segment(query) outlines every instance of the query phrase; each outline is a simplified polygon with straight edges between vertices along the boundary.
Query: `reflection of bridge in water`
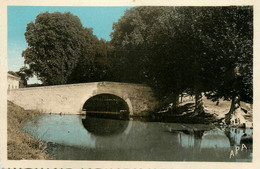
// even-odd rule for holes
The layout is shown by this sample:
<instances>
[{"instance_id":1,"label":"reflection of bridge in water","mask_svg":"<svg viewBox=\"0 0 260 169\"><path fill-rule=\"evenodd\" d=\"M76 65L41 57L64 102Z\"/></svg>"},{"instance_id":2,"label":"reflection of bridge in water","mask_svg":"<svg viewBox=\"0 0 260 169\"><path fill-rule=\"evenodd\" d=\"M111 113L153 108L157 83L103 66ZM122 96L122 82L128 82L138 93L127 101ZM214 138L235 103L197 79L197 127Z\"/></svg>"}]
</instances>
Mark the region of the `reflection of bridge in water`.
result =
<instances>
[{"instance_id":1,"label":"reflection of bridge in water","mask_svg":"<svg viewBox=\"0 0 260 169\"><path fill-rule=\"evenodd\" d=\"M111 119L107 120L107 119L91 117L87 116L84 120L83 118L82 121L83 125L87 131L95 135L100 136L111 136L120 134L124 132L129 126L129 121L127 120L117 120ZM131 128L131 125L130 126Z\"/></svg>"}]
</instances>

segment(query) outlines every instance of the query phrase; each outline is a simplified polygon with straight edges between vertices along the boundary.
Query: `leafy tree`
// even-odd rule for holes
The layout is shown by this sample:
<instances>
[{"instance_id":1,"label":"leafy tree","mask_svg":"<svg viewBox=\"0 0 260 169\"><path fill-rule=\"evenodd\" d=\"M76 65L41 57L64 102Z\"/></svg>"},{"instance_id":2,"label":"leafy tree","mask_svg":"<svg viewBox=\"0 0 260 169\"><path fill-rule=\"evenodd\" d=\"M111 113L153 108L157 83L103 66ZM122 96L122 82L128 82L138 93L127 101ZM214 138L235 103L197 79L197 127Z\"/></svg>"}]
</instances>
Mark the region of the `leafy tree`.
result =
<instances>
[{"instance_id":1,"label":"leafy tree","mask_svg":"<svg viewBox=\"0 0 260 169\"><path fill-rule=\"evenodd\" d=\"M27 82L29 79L29 78L33 77L33 75L32 71L27 68L28 67L22 66L24 67L21 67L19 71L15 73L21 78L20 87L25 87L27 86Z\"/></svg>"},{"instance_id":2,"label":"leafy tree","mask_svg":"<svg viewBox=\"0 0 260 169\"><path fill-rule=\"evenodd\" d=\"M240 107L240 101L252 102L253 92L253 31L253 12L252 7L230 7L228 8L221 8L221 11L219 11L219 16L218 24L215 24L213 27L214 32L212 33L211 40L207 42L211 49L214 54L215 58L217 58L216 62L220 68L216 75L214 79L212 77L211 79L215 84L215 90L210 91L207 95L211 98L215 100L223 97L226 100L231 100L231 105L229 113L226 114L225 122L228 124L232 124L236 125L245 123L245 120L243 116L243 112ZM218 30L222 30L221 34Z\"/></svg>"},{"instance_id":3,"label":"leafy tree","mask_svg":"<svg viewBox=\"0 0 260 169\"><path fill-rule=\"evenodd\" d=\"M200 9L194 8L188 8L166 7L163 14L158 17L158 21L155 25L150 33L150 48L154 54L151 58L150 69L150 74L154 79L149 83L152 85L154 84L156 88L158 88L161 94L165 95L169 94L177 96L181 93L186 90L195 91L196 95L200 95L199 87L201 87L199 76L201 65L204 61L199 60L201 55L202 47L202 42L198 35L194 33L196 28L194 17L199 17L195 13ZM196 97L196 111L199 106L198 97Z\"/></svg>"},{"instance_id":4,"label":"leafy tree","mask_svg":"<svg viewBox=\"0 0 260 169\"><path fill-rule=\"evenodd\" d=\"M147 44L148 37L150 29L155 22L157 18L163 11L164 7L155 7L151 8L147 7L134 7L126 11L124 16L119 19L118 22L113 24L113 28L114 32L111 33L111 39L112 37L111 43L114 47L116 57L120 63L116 66L121 73L118 80L120 81L136 83L144 83L146 80L148 71L147 66L148 61L149 63L149 52Z\"/></svg>"},{"instance_id":5,"label":"leafy tree","mask_svg":"<svg viewBox=\"0 0 260 169\"><path fill-rule=\"evenodd\" d=\"M112 63L110 58L112 50L112 48L110 44L104 40L103 39L99 40L96 35L89 46L88 50L89 54L88 55L84 55L80 57L78 63L70 77L69 82L70 83L78 83L89 82L104 81L108 81L112 80L112 78L110 74L112 73L111 69L111 65Z\"/></svg>"},{"instance_id":6,"label":"leafy tree","mask_svg":"<svg viewBox=\"0 0 260 169\"><path fill-rule=\"evenodd\" d=\"M193 16L199 17L196 13L199 9L195 8L155 7L137 7L126 11L125 15L115 24L114 24L111 43L115 46L117 54L123 57L122 67L125 67L123 71L130 82L145 82L153 87L158 96L165 99L170 98L169 101L173 101L178 94L189 88L193 89L197 88L196 93L202 94L200 90L201 87L199 78L200 72L198 70L203 62L198 60L202 58L201 57L203 43L198 34L194 33L196 28L196 23Z\"/></svg>"},{"instance_id":7,"label":"leafy tree","mask_svg":"<svg viewBox=\"0 0 260 169\"><path fill-rule=\"evenodd\" d=\"M252 40L253 36L252 7L231 7L209 8L180 8L167 8L164 15L160 15L160 22L154 32L150 34L157 43L154 43L153 49L157 49L158 53L162 57L154 57L156 60L152 63L157 63L151 67L155 67L160 61L162 65L166 65L164 72L171 67L175 76L179 77L175 83L175 88L179 86L179 91L188 90L195 94L195 115L205 112L202 100L202 92L209 92L213 101L223 97L228 100L232 100L230 111L226 118L226 123L230 123L230 119L234 119L233 114L236 114L236 110L241 112L239 108L239 100L242 99L248 101L252 100ZM164 82L161 75L158 75L156 69L150 69L155 70L154 74L159 79L158 82ZM235 115L238 121L244 121L242 115ZM170 67L166 68L169 62ZM161 70L162 70L160 66L156 66ZM162 83L157 86L163 86Z\"/></svg>"},{"instance_id":8,"label":"leafy tree","mask_svg":"<svg viewBox=\"0 0 260 169\"><path fill-rule=\"evenodd\" d=\"M68 79L76 65L78 60L83 54L83 52L86 48L86 44L87 42L85 33L86 31L83 27L79 18L70 13L58 13L60 12L50 13L46 12L40 14L36 17L35 22L30 22L27 26L25 34L26 41L28 44L27 48L22 54L29 69L45 84L50 85L59 84L63 84L67 83Z\"/></svg>"},{"instance_id":9,"label":"leafy tree","mask_svg":"<svg viewBox=\"0 0 260 169\"><path fill-rule=\"evenodd\" d=\"M202 100L202 92L210 93L212 99L215 100L224 96L227 99L237 98L238 94L249 100L252 95L252 9L249 7L219 7L215 8L187 7L137 7L129 10L125 14L114 26L114 31L111 42L115 46L117 54L121 57L123 66L128 61L130 65L127 70L133 70L130 66L138 65L134 70L130 77L139 78L136 80L129 80L140 82L144 81L154 88L158 95L164 98L171 98L184 91L188 91L196 95L195 108L195 115L205 112ZM239 76L233 72L238 68Z\"/></svg>"}]
</instances>

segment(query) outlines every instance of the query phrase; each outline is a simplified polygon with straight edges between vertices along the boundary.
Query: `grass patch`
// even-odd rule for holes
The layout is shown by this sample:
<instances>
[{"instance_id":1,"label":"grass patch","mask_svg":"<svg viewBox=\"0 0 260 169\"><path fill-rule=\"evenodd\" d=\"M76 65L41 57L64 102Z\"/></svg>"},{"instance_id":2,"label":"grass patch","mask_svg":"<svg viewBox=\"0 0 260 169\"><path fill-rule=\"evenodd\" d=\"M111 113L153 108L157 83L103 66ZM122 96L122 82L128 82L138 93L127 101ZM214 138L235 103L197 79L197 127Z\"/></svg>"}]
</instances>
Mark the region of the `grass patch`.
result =
<instances>
[{"instance_id":1,"label":"grass patch","mask_svg":"<svg viewBox=\"0 0 260 169\"><path fill-rule=\"evenodd\" d=\"M21 125L27 120L39 114L37 111L25 110L9 101L8 100L7 127L7 147L8 159L11 160L20 160L24 159L28 160L37 159L49 159L49 157L45 152L45 148L42 143L42 142L36 140L31 136L29 134L25 133L20 130Z\"/></svg>"}]
</instances>

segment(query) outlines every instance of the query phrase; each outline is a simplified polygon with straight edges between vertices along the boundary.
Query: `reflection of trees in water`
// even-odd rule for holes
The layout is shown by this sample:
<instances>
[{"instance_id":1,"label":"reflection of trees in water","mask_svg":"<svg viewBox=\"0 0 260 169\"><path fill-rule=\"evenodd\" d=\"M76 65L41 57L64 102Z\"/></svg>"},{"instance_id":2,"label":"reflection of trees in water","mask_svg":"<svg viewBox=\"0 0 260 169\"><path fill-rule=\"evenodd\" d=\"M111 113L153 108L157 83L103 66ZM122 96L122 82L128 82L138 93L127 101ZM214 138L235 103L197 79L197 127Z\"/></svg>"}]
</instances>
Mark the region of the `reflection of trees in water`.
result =
<instances>
[{"instance_id":1,"label":"reflection of trees in water","mask_svg":"<svg viewBox=\"0 0 260 169\"><path fill-rule=\"evenodd\" d=\"M197 148L201 149L206 148L230 148L230 141L223 129L222 130L218 128L214 128L216 129L208 130L182 130L174 131L178 133L178 140L180 144L182 147L191 148Z\"/></svg>"},{"instance_id":2,"label":"reflection of trees in water","mask_svg":"<svg viewBox=\"0 0 260 169\"><path fill-rule=\"evenodd\" d=\"M246 128L240 129L242 128L235 128L231 127L233 128L225 128L225 133L228 138L230 142L230 145L233 146L239 146L243 144L245 144L248 148L252 148L252 134L253 134L251 129Z\"/></svg>"},{"instance_id":3,"label":"reflection of trees in water","mask_svg":"<svg viewBox=\"0 0 260 169\"><path fill-rule=\"evenodd\" d=\"M192 147L196 147L196 148L200 147L200 144L202 136L205 130L196 130L198 131L192 130L182 130L178 131L178 140L181 146L184 147L188 148Z\"/></svg>"},{"instance_id":4,"label":"reflection of trees in water","mask_svg":"<svg viewBox=\"0 0 260 169\"><path fill-rule=\"evenodd\" d=\"M230 144L229 140L225 134L224 131L218 128L214 128L214 129L204 132L203 136L202 137L201 146L202 150L204 148L214 148L223 149L230 148Z\"/></svg>"},{"instance_id":5,"label":"reflection of trees in water","mask_svg":"<svg viewBox=\"0 0 260 169\"><path fill-rule=\"evenodd\" d=\"M252 157L252 134L253 134L251 129L246 128L240 129L242 128L237 128L231 127L233 128L225 128L225 133L229 140L231 145L231 149L235 153L235 157L234 155L233 160L238 161L251 161ZM241 149L237 151L239 152L237 153L236 154L236 150L237 146ZM244 144L243 149L244 149L242 152L242 145ZM246 149L245 147L246 145Z\"/></svg>"},{"instance_id":6,"label":"reflection of trees in water","mask_svg":"<svg viewBox=\"0 0 260 169\"><path fill-rule=\"evenodd\" d=\"M230 146L234 146L235 145L235 141L231 136L231 131L227 129L225 129L225 133L228 139L229 139L230 145Z\"/></svg>"},{"instance_id":7,"label":"reflection of trees in water","mask_svg":"<svg viewBox=\"0 0 260 169\"><path fill-rule=\"evenodd\" d=\"M91 117L87 116L86 119L82 119L83 126L84 126L86 130L95 135L104 136L116 135L121 133L124 132L127 127L128 127L129 121L125 120L106 119Z\"/></svg>"},{"instance_id":8,"label":"reflection of trees in water","mask_svg":"<svg viewBox=\"0 0 260 169\"><path fill-rule=\"evenodd\" d=\"M203 132L204 134L205 130L197 130L199 131L194 131L194 135L195 139L201 139L203 135Z\"/></svg>"},{"instance_id":9,"label":"reflection of trees in water","mask_svg":"<svg viewBox=\"0 0 260 169\"><path fill-rule=\"evenodd\" d=\"M225 136L224 131L222 131L218 129L214 129L210 130L201 130L193 131L195 130L185 131L180 131L179 134L179 144L189 152L184 158L191 160L208 161L228 161L228 155L230 146L228 138Z\"/></svg>"},{"instance_id":10,"label":"reflection of trees in water","mask_svg":"<svg viewBox=\"0 0 260 169\"><path fill-rule=\"evenodd\" d=\"M187 130L179 131L178 135L179 141L180 146L188 150L189 153L187 154L185 158L192 160L209 161L207 160L213 161L211 160L222 161L227 161L228 159L226 155L229 153L229 148L230 146L228 138L225 136L224 131L219 130L221 129L213 128L215 129L199 130Z\"/></svg>"},{"instance_id":11,"label":"reflection of trees in water","mask_svg":"<svg viewBox=\"0 0 260 169\"><path fill-rule=\"evenodd\" d=\"M187 147L185 148L193 147L194 145L194 137L192 136L190 131L186 130L182 131L179 131L178 134L178 138L179 142L182 147Z\"/></svg>"}]
</instances>

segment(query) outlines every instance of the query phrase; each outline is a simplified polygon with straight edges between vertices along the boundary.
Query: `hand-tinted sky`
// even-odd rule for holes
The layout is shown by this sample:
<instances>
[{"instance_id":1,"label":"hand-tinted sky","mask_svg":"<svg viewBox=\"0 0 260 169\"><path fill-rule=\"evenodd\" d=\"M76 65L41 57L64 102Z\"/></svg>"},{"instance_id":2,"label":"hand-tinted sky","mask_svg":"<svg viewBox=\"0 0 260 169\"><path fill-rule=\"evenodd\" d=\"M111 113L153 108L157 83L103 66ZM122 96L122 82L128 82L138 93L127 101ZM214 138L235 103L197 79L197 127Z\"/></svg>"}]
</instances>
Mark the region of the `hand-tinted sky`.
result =
<instances>
[{"instance_id":1,"label":"hand-tinted sky","mask_svg":"<svg viewBox=\"0 0 260 169\"><path fill-rule=\"evenodd\" d=\"M24 59L22 58L21 54L24 49L26 49L27 45L24 35L26 28L27 24L32 21L33 22L38 14L48 11L49 12L54 12L58 11L63 13L64 12L70 12L75 15L79 17L84 27L93 28L93 32L98 38L102 38L106 40L110 40L110 36L109 36L112 31L112 26L114 22L117 22L120 17L123 16L125 10L131 7L48 7L40 6L42 7L24 6L9 6L8 9L8 70L17 71L23 66ZM30 79L29 83L37 82L35 78L31 80Z\"/></svg>"}]
</instances>

